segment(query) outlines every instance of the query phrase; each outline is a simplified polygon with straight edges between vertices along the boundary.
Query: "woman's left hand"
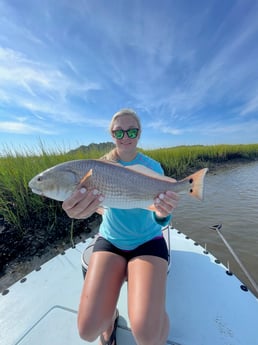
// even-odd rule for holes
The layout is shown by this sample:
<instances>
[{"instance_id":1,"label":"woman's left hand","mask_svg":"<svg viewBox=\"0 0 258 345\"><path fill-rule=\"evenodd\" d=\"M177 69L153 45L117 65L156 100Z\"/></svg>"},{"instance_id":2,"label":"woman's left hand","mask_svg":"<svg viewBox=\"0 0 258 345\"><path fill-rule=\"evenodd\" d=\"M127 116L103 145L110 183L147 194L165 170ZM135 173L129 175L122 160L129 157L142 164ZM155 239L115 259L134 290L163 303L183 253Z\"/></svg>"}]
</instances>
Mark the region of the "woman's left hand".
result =
<instances>
[{"instance_id":1,"label":"woman's left hand","mask_svg":"<svg viewBox=\"0 0 258 345\"><path fill-rule=\"evenodd\" d=\"M167 191L167 192L159 194L154 200L154 204L156 209L156 215L161 218L164 218L171 214L174 208L175 209L177 207L179 200L179 195L176 193L172 191Z\"/></svg>"}]
</instances>

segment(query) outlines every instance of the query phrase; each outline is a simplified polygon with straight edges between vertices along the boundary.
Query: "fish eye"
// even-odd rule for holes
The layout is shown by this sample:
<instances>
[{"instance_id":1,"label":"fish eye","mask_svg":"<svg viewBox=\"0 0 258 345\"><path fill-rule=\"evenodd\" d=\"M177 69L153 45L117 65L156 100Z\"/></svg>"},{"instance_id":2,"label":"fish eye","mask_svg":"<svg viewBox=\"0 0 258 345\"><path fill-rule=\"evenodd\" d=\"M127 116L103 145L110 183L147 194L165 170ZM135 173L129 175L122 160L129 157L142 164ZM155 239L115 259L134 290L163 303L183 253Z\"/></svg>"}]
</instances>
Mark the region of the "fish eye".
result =
<instances>
[{"instance_id":1,"label":"fish eye","mask_svg":"<svg viewBox=\"0 0 258 345\"><path fill-rule=\"evenodd\" d=\"M42 180L42 176L40 176L37 178L37 182L41 182Z\"/></svg>"}]
</instances>

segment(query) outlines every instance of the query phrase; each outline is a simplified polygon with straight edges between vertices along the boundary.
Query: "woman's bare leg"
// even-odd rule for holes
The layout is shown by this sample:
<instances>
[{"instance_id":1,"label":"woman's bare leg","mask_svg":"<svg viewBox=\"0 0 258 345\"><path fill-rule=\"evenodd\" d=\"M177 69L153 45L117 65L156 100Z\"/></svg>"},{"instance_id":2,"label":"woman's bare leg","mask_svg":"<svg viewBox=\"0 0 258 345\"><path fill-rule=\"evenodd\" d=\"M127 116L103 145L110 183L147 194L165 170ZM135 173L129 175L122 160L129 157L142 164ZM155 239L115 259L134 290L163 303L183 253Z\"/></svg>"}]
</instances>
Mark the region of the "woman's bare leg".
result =
<instances>
[{"instance_id":1,"label":"woman's bare leg","mask_svg":"<svg viewBox=\"0 0 258 345\"><path fill-rule=\"evenodd\" d=\"M113 325L116 307L121 287L125 278L126 266L127 264L124 258L113 253L100 251L98 252L94 252L91 256L89 266L84 283L79 307L78 318L78 328L80 336L87 341L94 341L102 332L105 339L108 339L111 334Z\"/></svg>"},{"instance_id":2,"label":"woman's bare leg","mask_svg":"<svg viewBox=\"0 0 258 345\"><path fill-rule=\"evenodd\" d=\"M140 256L130 261L128 265L128 309L131 328L138 345L164 345L167 339L169 330L169 320L165 308L166 285L167 275L167 262L161 258L153 256Z\"/></svg>"}]
</instances>

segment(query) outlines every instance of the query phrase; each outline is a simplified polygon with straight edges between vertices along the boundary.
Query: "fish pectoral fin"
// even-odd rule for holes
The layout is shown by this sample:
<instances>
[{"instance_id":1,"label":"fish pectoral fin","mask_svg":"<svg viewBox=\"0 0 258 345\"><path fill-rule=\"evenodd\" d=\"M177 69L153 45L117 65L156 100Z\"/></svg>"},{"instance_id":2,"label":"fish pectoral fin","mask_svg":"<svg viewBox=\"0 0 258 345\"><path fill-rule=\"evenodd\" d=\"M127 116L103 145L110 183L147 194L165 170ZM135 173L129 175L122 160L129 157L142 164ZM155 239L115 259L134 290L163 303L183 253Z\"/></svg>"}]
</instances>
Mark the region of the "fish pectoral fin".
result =
<instances>
[{"instance_id":1,"label":"fish pectoral fin","mask_svg":"<svg viewBox=\"0 0 258 345\"><path fill-rule=\"evenodd\" d=\"M86 180L92 176L92 169L90 169L82 178L80 181L80 185L83 185Z\"/></svg>"}]
</instances>

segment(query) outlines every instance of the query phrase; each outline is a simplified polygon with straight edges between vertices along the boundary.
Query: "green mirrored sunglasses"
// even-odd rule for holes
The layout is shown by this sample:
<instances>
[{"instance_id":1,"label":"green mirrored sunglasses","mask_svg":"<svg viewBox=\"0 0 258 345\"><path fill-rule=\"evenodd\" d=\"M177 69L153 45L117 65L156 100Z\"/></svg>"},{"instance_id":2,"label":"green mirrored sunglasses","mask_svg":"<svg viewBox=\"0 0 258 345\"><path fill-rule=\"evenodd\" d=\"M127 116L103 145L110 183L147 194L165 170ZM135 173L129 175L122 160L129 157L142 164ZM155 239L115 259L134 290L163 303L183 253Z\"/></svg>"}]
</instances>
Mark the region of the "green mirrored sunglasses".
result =
<instances>
[{"instance_id":1,"label":"green mirrored sunglasses","mask_svg":"<svg viewBox=\"0 0 258 345\"><path fill-rule=\"evenodd\" d=\"M113 136L117 139L123 139L125 134L125 132L130 139L135 139L138 135L139 129L137 128L131 128L127 130L120 129L114 130L112 132Z\"/></svg>"}]
</instances>

